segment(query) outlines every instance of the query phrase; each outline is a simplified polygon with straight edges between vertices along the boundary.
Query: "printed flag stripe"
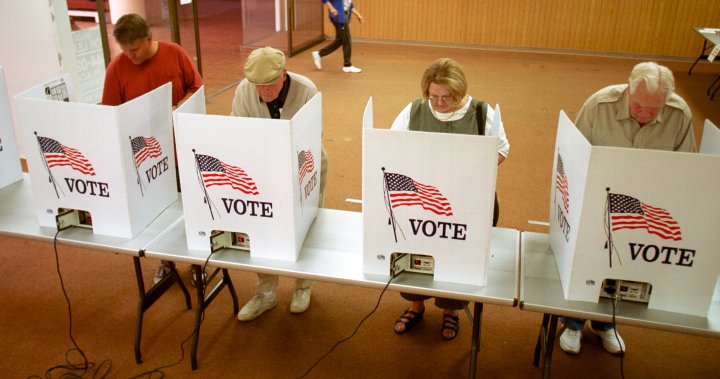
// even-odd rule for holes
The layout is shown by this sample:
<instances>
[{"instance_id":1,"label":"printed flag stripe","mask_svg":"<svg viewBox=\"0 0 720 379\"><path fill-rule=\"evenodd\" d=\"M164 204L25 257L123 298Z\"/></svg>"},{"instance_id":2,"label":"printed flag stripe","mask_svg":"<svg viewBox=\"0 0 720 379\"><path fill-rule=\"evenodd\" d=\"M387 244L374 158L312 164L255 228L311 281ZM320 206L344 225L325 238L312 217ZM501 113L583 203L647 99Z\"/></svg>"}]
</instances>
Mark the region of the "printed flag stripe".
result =
<instances>
[{"instance_id":1,"label":"printed flag stripe","mask_svg":"<svg viewBox=\"0 0 720 379\"><path fill-rule=\"evenodd\" d=\"M136 162L136 166L139 167L146 159L159 157L162 153L161 147L157 140L153 137L146 138L146 137L139 136L132 139L131 143Z\"/></svg>"},{"instance_id":2,"label":"printed flag stripe","mask_svg":"<svg viewBox=\"0 0 720 379\"><path fill-rule=\"evenodd\" d=\"M450 203L436 187L419 183L404 175L390 173L386 175L390 202L393 208L400 206L411 206L418 205L427 210L439 215L453 216Z\"/></svg>"},{"instance_id":3,"label":"printed flag stripe","mask_svg":"<svg viewBox=\"0 0 720 379\"><path fill-rule=\"evenodd\" d=\"M564 208L567 213L569 210L569 201L568 184L566 175L564 169L564 165L561 157L558 153L558 165L556 179L556 189L560 191Z\"/></svg>"},{"instance_id":4,"label":"printed flag stripe","mask_svg":"<svg viewBox=\"0 0 720 379\"><path fill-rule=\"evenodd\" d=\"M216 158L210 156L198 154L197 158L200 170L206 187L228 185L237 190L247 194L258 195L259 192L252 178L245 173L241 168L231 165L222 162Z\"/></svg>"},{"instance_id":5,"label":"printed flag stripe","mask_svg":"<svg viewBox=\"0 0 720 379\"><path fill-rule=\"evenodd\" d=\"M667 210L645 204L633 197L617 194L610 194L609 202L612 225L612 231L623 229L645 229L648 233L656 235L664 239L671 239L677 241L682 239L680 226Z\"/></svg>"},{"instance_id":6,"label":"printed flag stripe","mask_svg":"<svg viewBox=\"0 0 720 379\"><path fill-rule=\"evenodd\" d=\"M307 173L311 173L315 169L313 156L311 151L301 151L298 155L298 162L300 182L302 182L303 178Z\"/></svg>"},{"instance_id":7,"label":"printed flag stripe","mask_svg":"<svg viewBox=\"0 0 720 379\"><path fill-rule=\"evenodd\" d=\"M96 175L92 165L79 150L60 144L58 141L51 138L37 136L42 151L47 162L48 168L59 166L68 166L75 170L88 175Z\"/></svg>"}]
</instances>

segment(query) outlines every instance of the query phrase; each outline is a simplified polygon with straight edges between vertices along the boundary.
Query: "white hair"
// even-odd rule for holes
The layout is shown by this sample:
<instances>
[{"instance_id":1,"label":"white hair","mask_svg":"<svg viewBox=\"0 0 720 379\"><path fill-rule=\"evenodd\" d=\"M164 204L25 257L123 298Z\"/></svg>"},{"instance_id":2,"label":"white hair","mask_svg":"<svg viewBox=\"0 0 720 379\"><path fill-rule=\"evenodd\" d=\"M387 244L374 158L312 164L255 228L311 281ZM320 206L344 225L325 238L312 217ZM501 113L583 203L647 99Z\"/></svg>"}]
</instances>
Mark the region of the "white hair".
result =
<instances>
[{"instance_id":1,"label":"white hair","mask_svg":"<svg viewBox=\"0 0 720 379\"><path fill-rule=\"evenodd\" d=\"M644 83L646 88L650 92L664 94L667 100L674 91L674 78L672 72L666 67L653 62L643 62L634 66L634 67L629 78L629 90L631 94L634 94L639 83Z\"/></svg>"}]
</instances>

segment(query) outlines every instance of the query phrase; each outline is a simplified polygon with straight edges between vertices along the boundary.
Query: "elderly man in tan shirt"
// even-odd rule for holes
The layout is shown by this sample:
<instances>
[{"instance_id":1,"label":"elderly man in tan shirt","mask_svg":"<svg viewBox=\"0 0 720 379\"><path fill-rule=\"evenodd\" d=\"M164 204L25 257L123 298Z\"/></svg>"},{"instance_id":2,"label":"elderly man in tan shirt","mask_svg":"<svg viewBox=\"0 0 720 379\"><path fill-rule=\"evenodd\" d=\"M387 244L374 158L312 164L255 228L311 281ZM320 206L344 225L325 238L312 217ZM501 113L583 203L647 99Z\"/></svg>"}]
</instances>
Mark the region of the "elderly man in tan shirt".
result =
<instances>
[{"instance_id":1,"label":"elderly man in tan shirt","mask_svg":"<svg viewBox=\"0 0 720 379\"><path fill-rule=\"evenodd\" d=\"M309 101L318 93L315 84L306 77L286 70L286 58L282 51L269 47L263 47L251 52L244 65L245 77L237 87L233 101L231 116L280 119L290 119ZM258 286L255 295L242 307L237 316L240 321L251 321L277 305L276 290L280 278L276 275L258 273ZM294 314L305 312L310 305L312 280L295 278L295 289L290 306L290 312ZM324 147L321 148L320 207L323 203L328 163Z\"/></svg>"},{"instance_id":2,"label":"elderly man in tan shirt","mask_svg":"<svg viewBox=\"0 0 720 379\"><path fill-rule=\"evenodd\" d=\"M644 62L635 66L627 84L609 86L598 91L585 102L578 115L575 124L592 145L651 149L688 152L696 152L696 145L691 122L692 114L686 102L674 92L674 79L672 73L668 68L652 62Z\"/></svg>"},{"instance_id":3,"label":"elderly man in tan shirt","mask_svg":"<svg viewBox=\"0 0 720 379\"><path fill-rule=\"evenodd\" d=\"M609 86L598 91L587 100L579 112L575 124L592 145L650 149L687 152L696 152L696 145L691 122L692 115L686 102L679 96L674 93L674 78L670 70L653 62L644 62L636 65L633 69L627 84ZM585 320L573 318L561 318L565 328L560 337L560 346L566 353L575 354L579 353ZM601 337L604 349L612 353L620 353L626 350L624 342L611 323L592 321L590 327L591 332Z\"/></svg>"}]
</instances>

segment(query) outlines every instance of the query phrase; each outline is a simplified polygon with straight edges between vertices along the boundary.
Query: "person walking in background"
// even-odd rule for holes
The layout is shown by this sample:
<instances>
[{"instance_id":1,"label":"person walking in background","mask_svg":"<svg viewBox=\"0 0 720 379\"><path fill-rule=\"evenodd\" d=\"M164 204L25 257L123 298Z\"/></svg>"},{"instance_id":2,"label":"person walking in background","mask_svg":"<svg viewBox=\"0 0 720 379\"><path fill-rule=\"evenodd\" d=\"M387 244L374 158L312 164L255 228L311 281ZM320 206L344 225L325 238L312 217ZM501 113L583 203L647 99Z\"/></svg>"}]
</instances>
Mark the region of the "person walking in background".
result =
<instances>
[{"instance_id":1,"label":"person walking in background","mask_svg":"<svg viewBox=\"0 0 720 379\"><path fill-rule=\"evenodd\" d=\"M360 23L364 23L364 18L354 7L352 0L322 0L328 10L328 15L330 20L335 28L336 34L335 40L320 50L312 52L312 58L317 69L322 69L321 58L330 54L336 50L341 46L343 47L343 71L347 73L361 73L361 69L352 65L351 58L352 51L350 30L349 26L353 13L357 18Z\"/></svg>"}]
</instances>

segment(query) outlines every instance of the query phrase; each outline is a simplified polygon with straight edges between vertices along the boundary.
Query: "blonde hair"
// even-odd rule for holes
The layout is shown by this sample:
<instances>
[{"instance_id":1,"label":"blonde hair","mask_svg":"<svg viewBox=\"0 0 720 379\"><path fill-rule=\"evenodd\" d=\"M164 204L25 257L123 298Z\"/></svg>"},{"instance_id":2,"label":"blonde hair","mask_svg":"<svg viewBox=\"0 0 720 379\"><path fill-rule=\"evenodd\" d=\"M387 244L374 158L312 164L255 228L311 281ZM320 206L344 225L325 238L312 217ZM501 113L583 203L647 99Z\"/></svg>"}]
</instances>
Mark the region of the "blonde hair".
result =
<instances>
[{"instance_id":1,"label":"blonde hair","mask_svg":"<svg viewBox=\"0 0 720 379\"><path fill-rule=\"evenodd\" d=\"M431 83L439 84L446 86L449 91L455 99L459 101L465 97L467 90L467 83L466 78L461 66L455 60L448 58L441 58L436 60L426 68L421 81L421 86L423 101L427 101L429 94L429 87Z\"/></svg>"},{"instance_id":2,"label":"blonde hair","mask_svg":"<svg viewBox=\"0 0 720 379\"><path fill-rule=\"evenodd\" d=\"M629 78L629 90L631 94L634 94L639 83L644 83L647 90L652 93L662 93L667 100L674 91L674 77L670 69L654 62L643 62L636 65L633 69Z\"/></svg>"}]
</instances>

